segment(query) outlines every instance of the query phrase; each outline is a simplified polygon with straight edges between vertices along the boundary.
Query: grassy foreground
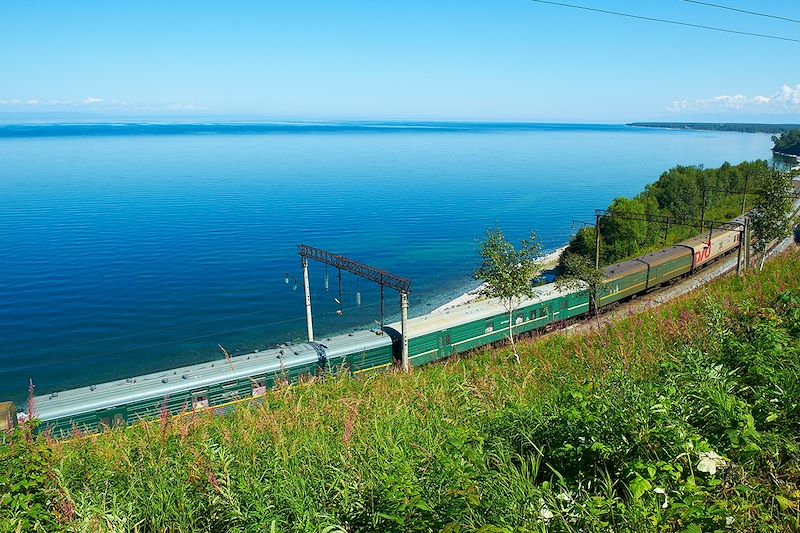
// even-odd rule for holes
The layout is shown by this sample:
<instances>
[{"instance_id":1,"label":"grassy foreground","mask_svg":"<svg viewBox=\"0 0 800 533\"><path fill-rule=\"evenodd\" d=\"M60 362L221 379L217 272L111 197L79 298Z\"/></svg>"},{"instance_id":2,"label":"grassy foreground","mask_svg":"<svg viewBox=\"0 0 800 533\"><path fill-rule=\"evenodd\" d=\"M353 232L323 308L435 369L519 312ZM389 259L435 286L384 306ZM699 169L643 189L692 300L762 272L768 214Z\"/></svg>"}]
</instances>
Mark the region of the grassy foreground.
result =
<instances>
[{"instance_id":1,"label":"grassy foreground","mask_svg":"<svg viewBox=\"0 0 800 533\"><path fill-rule=\"evenodd\" d=\"M505 348L489 349L406 375L394 373L286 387L275 391L264 404L216 418L204 414L158 421L71 442L35 441L19 430L0 453L0 531L348 531L688 531L798 531L800 481L800 257L795 251L768 263L761 274L719 281L677 302L586 335L554 335L521 343L519 366Z\"/></svg>"}]
</instances>

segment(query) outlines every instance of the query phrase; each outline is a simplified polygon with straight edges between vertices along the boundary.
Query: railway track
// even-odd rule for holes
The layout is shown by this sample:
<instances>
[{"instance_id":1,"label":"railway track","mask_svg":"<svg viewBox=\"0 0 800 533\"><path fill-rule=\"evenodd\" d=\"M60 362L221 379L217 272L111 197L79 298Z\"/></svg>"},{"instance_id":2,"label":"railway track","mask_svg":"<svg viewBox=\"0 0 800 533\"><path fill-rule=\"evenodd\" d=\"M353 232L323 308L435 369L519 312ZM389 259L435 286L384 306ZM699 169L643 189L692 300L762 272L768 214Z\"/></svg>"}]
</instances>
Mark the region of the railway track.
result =
<instances>
[{"instance_id":1,"label":"railway track","mask_svg":"<svg viewBox=\"0 0 800 533\"><path fill-rule=\"evenodd\" d=\"M571 334L576 334L588 331L597 330L608 324L629 316L637 315L647 310L656 308L673 300L689 293L705 285L714 280L728 275L735 274L737 266L737 254L731 254L721 259L698 272L675 283L660 288L650 293L636 297L629 301L621 304L617 307L602 314L598 318L586 319L568 326L559 331ZM793 234L774 244L767 253L768 258L773 257L788 250L800 248ZM800 203L795 203L795 217L800 211Z\"/></svg>"}]
</instances>

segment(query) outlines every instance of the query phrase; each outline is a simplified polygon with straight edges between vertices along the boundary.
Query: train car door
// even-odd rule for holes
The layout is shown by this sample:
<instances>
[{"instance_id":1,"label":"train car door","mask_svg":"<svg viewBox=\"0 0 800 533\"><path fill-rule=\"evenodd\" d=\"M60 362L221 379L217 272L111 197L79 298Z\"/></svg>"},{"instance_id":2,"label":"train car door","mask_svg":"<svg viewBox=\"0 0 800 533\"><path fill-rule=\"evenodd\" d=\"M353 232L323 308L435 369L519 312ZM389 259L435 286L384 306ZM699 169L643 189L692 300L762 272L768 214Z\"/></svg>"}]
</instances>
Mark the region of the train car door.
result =
<instances>
[{"instance_id":1,"label":"train car door","mask_svg":"<svg viewBox=\"0 0 800 533\"><path fill-rule=\"evenodd\" d=\"M127 418L128 416L127 410L124 406L115 407L106 409L97 413L98 419L98 430L103 431L112 428L125 426L128 422Z\"/></svg>"},{"instance_id":2,"label":"train car door","mask_svg":"<svg viewBox=\"0 0 800 533\"><path fill-rule=\"evenodd\" d=\"M446 330L442 332L441 331L438 340L438 345L437 358L441 359L449 357L453 352L453 348L451 344L450 332Z\"/></svg>"}]
</instances>

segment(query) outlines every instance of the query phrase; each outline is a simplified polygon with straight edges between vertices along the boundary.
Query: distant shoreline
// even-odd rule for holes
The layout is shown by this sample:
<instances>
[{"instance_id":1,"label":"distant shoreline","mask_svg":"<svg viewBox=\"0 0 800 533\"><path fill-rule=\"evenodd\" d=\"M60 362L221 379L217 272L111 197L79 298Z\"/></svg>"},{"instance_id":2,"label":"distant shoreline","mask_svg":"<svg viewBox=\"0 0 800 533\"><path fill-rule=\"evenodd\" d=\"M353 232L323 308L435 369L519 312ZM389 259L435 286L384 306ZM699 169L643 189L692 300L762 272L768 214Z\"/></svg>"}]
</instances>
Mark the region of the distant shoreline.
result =
<instances>
[{"instance_id":1,"label":"distant shoreline","mask_svg":"<svg viewBox=\"0 0 800 533\"><path fill-rule=\"evenodd\" d=\"M754 123L712 123L690 122L632 122L625 125L632 127L660 128L678 130L720 131L724 131L746 133L769 133L774 134L783 133L792 129L800 129L800 124L776 124Z\"/></svg>"}]
</instances>

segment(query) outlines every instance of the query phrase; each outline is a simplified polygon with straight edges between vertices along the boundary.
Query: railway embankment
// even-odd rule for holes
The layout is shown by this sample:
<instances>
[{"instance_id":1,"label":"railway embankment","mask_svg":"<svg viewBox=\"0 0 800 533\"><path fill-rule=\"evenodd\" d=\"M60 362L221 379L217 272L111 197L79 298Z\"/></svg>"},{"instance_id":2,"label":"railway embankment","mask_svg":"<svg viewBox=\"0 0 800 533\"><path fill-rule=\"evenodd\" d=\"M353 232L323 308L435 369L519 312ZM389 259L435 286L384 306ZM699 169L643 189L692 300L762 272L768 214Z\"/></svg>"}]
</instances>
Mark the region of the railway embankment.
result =
<instances>
[{"instance_id":1,"label":"railway embankment","mask_svg":"<svg viewBox=\"0 0 800 533\"><path fill-rule=\"evenodd\" d=\"M506 348L492 348L403 374L375 373L363 379L339 378L280 387L269 394L266 402L216 418L200 411L189 417L168 417L87 438L56 442L32 439L18 431L0 454L0 530L180 531L468 531L491 525L490 531L794 531L798 526L800 471L800 253L792 247L746 278L728 275L668 302L576 335L550 335L524 341L518 365Z\"/></svg>"}]
</instances>

